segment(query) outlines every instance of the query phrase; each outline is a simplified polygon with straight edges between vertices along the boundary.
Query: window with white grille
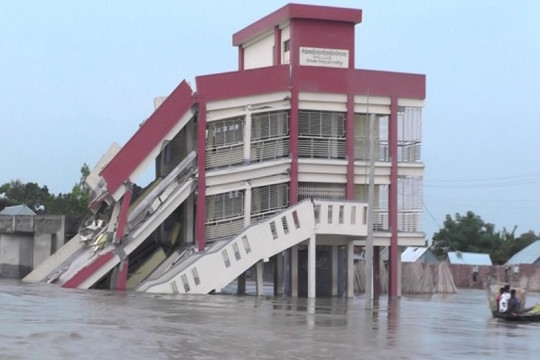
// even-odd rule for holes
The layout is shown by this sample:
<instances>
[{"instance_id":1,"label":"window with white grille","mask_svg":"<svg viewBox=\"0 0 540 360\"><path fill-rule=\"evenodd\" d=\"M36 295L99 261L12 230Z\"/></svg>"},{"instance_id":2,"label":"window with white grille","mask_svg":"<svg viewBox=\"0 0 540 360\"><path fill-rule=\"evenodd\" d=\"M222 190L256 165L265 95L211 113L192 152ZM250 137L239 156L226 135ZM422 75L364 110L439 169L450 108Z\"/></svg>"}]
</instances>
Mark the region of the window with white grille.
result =
<instances>
[{"instance_id":1,"label":"window with white grille","mask_svg":"<svg viewBox=\"0 0 540 360\"><path fill-rule=\"evenodd\" d=\"M400 107L398 110L397 123L398 121L398 162L417 162L421 160L422 111L421 107Z\"/></svg>"},{"instance_id":2,"label":"window with white grille","mask_svg":"<svg viewBox=\"0 0 540 360\"><path fill-rule=\"evenodd\" d=\"M370 138L370 114L355 114L355 146L355 160L369 160ZM374 157L375 161L387 162L390 161L389 153L388 130L389 117L386 115L374 115L374 133L373 135L375 144L374 149Z\"/></svg>"},{"instance_id":3,"label":"window with white grille","mask_svg":"<svg viewBox=\"0 0 540 360\"><path fill-rule=\"evenodd\" d=\"M243 162L243 136L244 116L212 122L207 125L206 156L206 168L209 169L219 167L234 165Z\"/></svg>"},{"instance_id":4,"label":"window with white grille","mask_svg":"<svg viewBox=\"0 0 540 360\"><path fill-rule=\"evenodd\" d=\"M226 193L211 195L206 198L206 240L209 240L226 237L236 234L243 229L244 219L244 191L232 191Z\"/></svg>"},{"instance_id":5,"label":"window with white grille","mask_svg":"<svg viewBox=\"0 0 540 360\"><path fill-rule=\"evenodd\" d=\"M421 231L421 224L423 209L423 181L422 177L404 176L400 176L398 179L398 227L399 231L410 232L417 232Z\"/></svg>"},{"instance_id":6,"label":"window with white grille","mask_svg":"<svg viewBox=\"0 0 540 360\"><path fill-rule=\"evenodd\" d=\"M389 189L388 185L374 185L374 205L373 214L374 230L389 230L389 192L388 194ZM369 186L366 184L357 184L353 187L355 192L354 199L361 202L368 203L368 196Z\"/></svg>"},{"instance_id":7,"label":"window with white grille","mask_svg":"<svg viewBox=\"0 0 540 360\"><path fill-rule=\"evenodd\" d=\"M345 113L316 111L299 111L299 157L310 158L337 159L344 159L346 154L345 143Z\"/></svg>"},{"instance_id":8,"label":"window with white grille","mask_svg":"<svg viewBox=\"0 0 540 360\"><path fill-rule=\"evenodd\" d=\"M345 199L345 184L323 183L312 183L300 182L299 185L299 200L309 199L328 200L341 200Z\"/></svg>"},{"instance_id":9,"label":"window with white grille","mask_svg":"<svg viewBox=\"0 0 540 360\"><path fill-rule=\"evenodd\" d=\"M252 202L251 207L251 217L253 221L262 219L276 213L279 211L288 207L288 183L282 183L266 186L252 188L252 193L251 198Z\"/></svg>"},{"instance_id":10,"label":"window with white grille","mask_svg":"<svg viewBox=\"0 0 540 360\"><path fill-rule=\"evenodd\" d=\"M252 114L251 141L251 150L250 161L257 162L285 157L289 157L289 113L286 111L281 111L277 112L269 112Z\"/></svg>"}]
</instances>

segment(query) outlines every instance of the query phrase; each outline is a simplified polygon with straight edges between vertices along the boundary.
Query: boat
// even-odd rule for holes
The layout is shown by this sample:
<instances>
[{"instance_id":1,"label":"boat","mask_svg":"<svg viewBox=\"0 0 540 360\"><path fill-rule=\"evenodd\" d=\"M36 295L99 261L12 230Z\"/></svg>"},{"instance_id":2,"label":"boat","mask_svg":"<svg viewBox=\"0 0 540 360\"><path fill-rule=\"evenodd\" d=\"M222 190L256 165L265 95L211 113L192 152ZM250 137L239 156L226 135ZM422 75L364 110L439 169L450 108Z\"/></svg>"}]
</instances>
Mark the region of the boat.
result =
<instances>
[{"instance_id":1,"label":"boat","mask_svg":"<svg viewBox=\"0 0 540 360\"><path fill-rule=\"evenodd\" d=\"M500 288L506 284L494 283L487 286L488 296L488 301L490 309L494 318L504 320L502 321L525 322L540 322L540 303L531 307L525 308L525 303L527 292L527 290L523 288L513 287L516 291L516 295L520 301L520 307L519 311L510 313L506 312L503 313L499 312L496 300Z\"/></svg>"}]
</instances>

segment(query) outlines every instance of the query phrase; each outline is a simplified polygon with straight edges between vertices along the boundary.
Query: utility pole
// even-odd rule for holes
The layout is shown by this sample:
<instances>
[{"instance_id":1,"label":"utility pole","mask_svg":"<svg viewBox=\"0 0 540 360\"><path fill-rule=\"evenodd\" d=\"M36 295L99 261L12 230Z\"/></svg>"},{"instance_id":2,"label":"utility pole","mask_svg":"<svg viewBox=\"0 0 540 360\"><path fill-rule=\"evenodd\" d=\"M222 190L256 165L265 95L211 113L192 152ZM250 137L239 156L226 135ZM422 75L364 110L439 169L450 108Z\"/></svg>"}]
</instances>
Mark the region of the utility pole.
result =
<instances>
[{"instance_id":1,"label":"utility pole","mask_svg":"<svg viewBox=\"0 0 540 360\"><path fill-rule=\"evenodd\" d=\"M365 251L365 274L366 284L365 288L366 308L372 309L373 303L373 223L374 191L374 167L375 145L374 133L375 121L375 115L370 113L369 118L369 173L367 221L367 231L368 229Z\"/></svg>"}]
</instances>

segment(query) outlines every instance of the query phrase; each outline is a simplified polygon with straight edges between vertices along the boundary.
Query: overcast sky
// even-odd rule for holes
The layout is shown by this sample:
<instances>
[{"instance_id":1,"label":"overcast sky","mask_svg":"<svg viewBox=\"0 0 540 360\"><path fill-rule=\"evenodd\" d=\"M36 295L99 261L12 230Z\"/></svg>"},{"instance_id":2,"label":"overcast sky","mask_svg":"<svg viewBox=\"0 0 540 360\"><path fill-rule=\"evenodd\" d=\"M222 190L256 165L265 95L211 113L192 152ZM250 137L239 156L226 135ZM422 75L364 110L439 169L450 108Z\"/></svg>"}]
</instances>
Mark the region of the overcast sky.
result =
<instances>
[{"instance_id":1,"label":"overcast sky","mask_svg":"<svg viewBox=\"0 0 540 360\"><path fill-rule=\"evenodd\" d=\"M111 1L107 0L81 1L66 0L44 1L1 0L0 8L0 185L15 179L47 185L53 194L69 192L78 179L83 162L92 168L113 141L123 145L153 110L153 97L170 93L182 79L188 80L195 89L194 76L237 70L237 51L232 45L232 34L288 2L275 0L255 1ZM442 226L446 214L474 212L499 230L518 226L517 235L530 230L540 233L539 102L540 88L540 1L455 0L449 1L348 0L306 1L299 0L294 2L359 8L363 10L363 22L356 27L356 68L427 74L427 97L423 117L423 141L422 156L426 166L424 198L424 227L428 238Z\"/></svg>"}]
</instances>

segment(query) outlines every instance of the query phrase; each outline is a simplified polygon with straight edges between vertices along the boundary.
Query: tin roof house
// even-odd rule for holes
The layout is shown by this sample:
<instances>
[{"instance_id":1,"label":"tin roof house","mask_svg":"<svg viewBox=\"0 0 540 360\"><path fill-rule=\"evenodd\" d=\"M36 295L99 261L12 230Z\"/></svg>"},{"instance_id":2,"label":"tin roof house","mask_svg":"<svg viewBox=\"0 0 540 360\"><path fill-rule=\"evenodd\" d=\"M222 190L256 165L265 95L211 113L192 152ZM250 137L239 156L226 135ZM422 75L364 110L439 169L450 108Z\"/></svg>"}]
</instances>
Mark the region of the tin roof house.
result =
<instances>
[{"instance_id":1,"label":"tin roof house","mask_svg":"<svg viewBox=\"0 0 540 360\"><path fill-rule=\"evenodd\" d=\"M489 254L454 251L456 252L448 252L448 261L450 264L473 265L478 265L491 266L492 262Z\"/></svg>"},{"instance_id":2,"label":"tin roof house","mask_svg":"<svg viewBox=\"0 0 540 360\"><path fill-rule=\"evenodd\" d=\"M506 265L512 265L525 264L540 265L540 240L536 240L536 241L532 243L515 254L504 264Z\"/></svg>"}]
</instances>

